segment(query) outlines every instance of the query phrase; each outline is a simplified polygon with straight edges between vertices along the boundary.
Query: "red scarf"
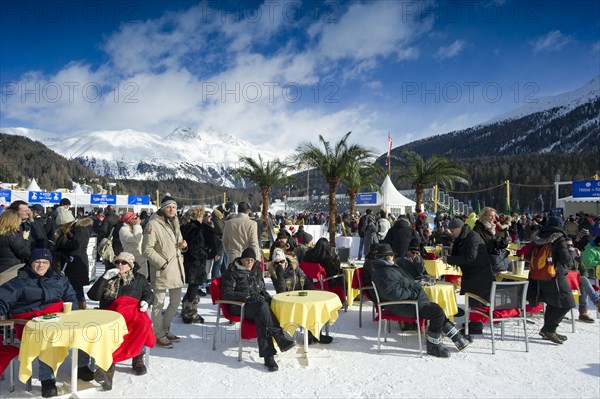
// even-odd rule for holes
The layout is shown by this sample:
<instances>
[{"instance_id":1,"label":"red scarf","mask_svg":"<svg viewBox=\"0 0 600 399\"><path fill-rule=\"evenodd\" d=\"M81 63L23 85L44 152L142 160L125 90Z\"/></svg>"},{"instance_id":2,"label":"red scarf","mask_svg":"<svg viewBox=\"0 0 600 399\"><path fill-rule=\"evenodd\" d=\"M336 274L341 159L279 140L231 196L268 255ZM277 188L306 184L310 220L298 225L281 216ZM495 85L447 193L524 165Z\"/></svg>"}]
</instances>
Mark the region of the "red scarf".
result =
<instances>
[{"instance_id":1,"label":"red scarf","mask_svg":"<svg viewBox=\"0 0 600 399\"><path fill-rule=\"evenodd\" d=\"M156 340L152 327L152 323L146 312L139 311L140 300L134 298L129 296L121 296L114 300L107 309L120 313L125 319L128 331L125 335L123 343L113 352L113 363L117 363L134 357L140 354L141 350L145 346L153 348Z\"/></svg>"}]
</instances>

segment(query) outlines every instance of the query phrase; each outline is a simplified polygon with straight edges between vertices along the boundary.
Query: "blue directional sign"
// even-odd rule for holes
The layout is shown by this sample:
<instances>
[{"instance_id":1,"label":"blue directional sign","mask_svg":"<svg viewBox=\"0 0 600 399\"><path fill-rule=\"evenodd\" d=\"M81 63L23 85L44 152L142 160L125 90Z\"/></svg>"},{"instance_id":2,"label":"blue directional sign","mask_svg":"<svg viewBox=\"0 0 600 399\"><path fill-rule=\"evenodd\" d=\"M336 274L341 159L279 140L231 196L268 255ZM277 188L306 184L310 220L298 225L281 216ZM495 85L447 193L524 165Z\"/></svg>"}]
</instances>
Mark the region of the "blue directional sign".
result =
<instances>
[{"instance_id":1,"label":"blue directional sign","mask_svg":"<svg viewBox=\"0 0 600 399\"><path fill-rule=\"evenodd\" d=\"M358 205L375 205L377 202L377 193L375 192L371 192L369 193L358 193L356 199L355 204Z\"/></svg>"},{"instance_id":2,"label":"blue directional sign","mask_svg":"<svg viewBox=\"0 0 600 399\"><path fill-rule=\"evenodd\" d=\"M93 205L116 205L117 196L116 195L106 194L91 194L90 199L90 203Z\"/></svg>"},{"instance_id":3,"label":"blue directional sign","mask_svg":"<svg viewBox=\"0 0 600 399\"><path fill-rule=\"evenodd\" d=\"M572 181L572 195L574 198L589 197L600 197L600 180L586 180L582 181Z\"/></svg>"},{"instance_id":4,"label":"blue directional sign","mask_svg":"<svg viewBox=\"0 0 600 399\"><path fill-rule=\"evenodd\" d=\"M27 202L34 203L54 203L59 204L62 198L62 192L51 192L29 191L29 201Z\"/></svg>"},{"instance_id":5,"label":"blue directional sign","mask_svg":"<svg viewBox=\"0 0 600 399\"><path fill-rule=\"evenodd\" d=\"M3 198L3 202L7 204L11 202L12 202L11 199L12 194L11 190L0 190L0 198Z\"/></svg>"},{"instance_id":6,"label":"blue directional sign","mask_svg":"<svg viewBox=\"0 0 600 399\"><path fill-rule=\"evenodd\" d=\"M148 196L142 196L128 195L128 205L149 205L150 203L150 197Z\"/></svg>"}]
</instances>

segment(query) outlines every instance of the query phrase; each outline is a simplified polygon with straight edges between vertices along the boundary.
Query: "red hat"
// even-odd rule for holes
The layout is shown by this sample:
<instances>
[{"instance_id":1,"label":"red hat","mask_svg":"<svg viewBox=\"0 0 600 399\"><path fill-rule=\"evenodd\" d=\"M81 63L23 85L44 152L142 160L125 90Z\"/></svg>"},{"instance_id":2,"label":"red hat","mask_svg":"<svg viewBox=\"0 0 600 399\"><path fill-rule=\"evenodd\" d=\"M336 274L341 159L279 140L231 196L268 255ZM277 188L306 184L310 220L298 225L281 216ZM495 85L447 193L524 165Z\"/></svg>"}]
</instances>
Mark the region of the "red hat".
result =
<instances>
[{"instance_id":1,"label":"red hat","mask_svg":"<svg viewBox=\"0 0 600 399\"><path fill-rule=\"evenodd\" d=\"M137 217L136 213L132 212L127 212L122 215L121 214L120 220L125 223L129 223L130 222L135 218Z\"/></svg>"}]
</instances>

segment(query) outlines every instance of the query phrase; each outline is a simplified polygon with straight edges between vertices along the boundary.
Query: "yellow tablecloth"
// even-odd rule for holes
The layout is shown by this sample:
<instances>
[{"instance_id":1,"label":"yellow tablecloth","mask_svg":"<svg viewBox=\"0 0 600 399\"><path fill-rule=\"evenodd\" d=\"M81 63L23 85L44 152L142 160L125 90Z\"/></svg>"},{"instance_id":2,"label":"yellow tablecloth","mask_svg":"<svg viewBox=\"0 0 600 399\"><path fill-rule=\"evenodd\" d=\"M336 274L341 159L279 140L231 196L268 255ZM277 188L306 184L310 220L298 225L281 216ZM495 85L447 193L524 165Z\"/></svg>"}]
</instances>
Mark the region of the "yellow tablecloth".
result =
<instances>
[{"instance_id":1,"label":"yellow tablecloth","mask_svg":"<svg viewBox=\"0 0 600 399\"><path fill-rule=\"evenodd\" d=\"M454 321L454 316L458 311L458 307L453 284L445 282L438 282L432 286L423 286L424 290L431 302L436 303L444 310L444 312L450 321Z\"/></svg>"},{"instance_id":2,"label":"yellow tablecloth","mask_svg":"<svg viewBox=\"0 0 600 399\"><path fill-rule=\"evenodd\" d=\"M429 275L437 279L438 279L443 275L463 275L460 269L451 265L444 263L441 259L431 260L424 260L424 265L426 270Z\"/></svg>"},{"instance_id":3,"label":"yellow tablecloth","mask_svg":"<svg viewBox=\"0 0 600 399\"><path fill-rule=\"evenodd\" d=\"M276 294L272 297L271 308L283 329L292 336L299 325L308 330L310 330L318 338L321 329L328 321L331 325L338 319L338 310L342 307L342 303L337 295L331 292L316 290L309 290L307 296L299 296L297 291Z\"/></svg>"},{"instance_id":4,"label":"yellow tablecloth","mask_svg":"<svg viewBox=\"0 0 600 399\"><path fill-rule=\"evenodd\" d=\"M123 337L128 331L124 318L117 312L105 310L78 310L66 314L59 313L60 319L56 321L29 321L24 328L19 355L20 366L19 373L19 379L25 383L32 375L32 362L37 357L52 368L56 372L67 356L69 348L76 348L84 351L94 358L98 366L105 370L109 368L112 363L112 354L123 341Z\"/></svg>"},{"instance_id":5,"label":"yellow tablecloth","mask_svg":"<svg viewBox=\"0 0 600 399\"><path fill-rule=\"evenodd\" d=\"M524 270L524 274L517 274L510 272L500 272L496 277L496 281L500 282L504 280L523 281L529 280L528 279L529 270Z\"/></svg>"},{"instance_id":6,"label":"yellow tablecloth","mask_svg":"<svg viewBox=\"0 0 600 399\"><path fill-rule=\"evenodd\" d=\"M345 274L346 282L346 291L347 305L348 307L352 306L355 298L359 295L360 291L357 289L353 289L352 286L353 278L356 268L362 268L364 265L357 265L353 268L346 264L342 264L342 268Z\"/></svg>"}]
</instances>

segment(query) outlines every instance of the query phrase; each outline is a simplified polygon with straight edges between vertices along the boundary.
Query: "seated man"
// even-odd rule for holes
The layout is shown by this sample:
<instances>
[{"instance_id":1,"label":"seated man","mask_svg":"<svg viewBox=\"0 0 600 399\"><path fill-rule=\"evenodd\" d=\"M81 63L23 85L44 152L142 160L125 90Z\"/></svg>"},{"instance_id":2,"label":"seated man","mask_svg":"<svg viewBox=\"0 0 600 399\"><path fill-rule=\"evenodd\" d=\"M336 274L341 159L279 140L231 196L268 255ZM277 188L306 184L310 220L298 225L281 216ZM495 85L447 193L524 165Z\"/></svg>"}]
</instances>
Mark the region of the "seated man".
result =
<instances>
[{"instance_id":1,"label":"seated man","mask_svg":"<svg viewBox=\"0 0 600 399\"><path fill-rule=\"evenodd\" d=\"M20 269L16 277L0 287L0 316L9 314L11 318L28 320L40 315L62 311L62 301L68 301L73 303L73 309L77 309L78 301L75 292L66 276L50 269L52 258L49 249L34 249L26 265ZM58 395L52 368L40 360L39 365L39 380L41 381L43 397L52 397ZM94 377L93 373L88 366L90 358L85 352L80 351L78 362L78 378L84 381L91 381ZM21 339L22 329L17 331L18 338Z\"/></svg>"},{"instance_id":2,"label":"seated man","mask_svg":"<svg viewBox=\"0 0 600 399\"><path fill-rule=\"evenodd\" d=\"M116 267L108 269L95 283L89 290L87 294L90 299L99 301L100 308L115 311L122 314L126 322L129 333L124 336L124 341L113 353L113 363L107 371L97 367L95 374L95 380L101 384L105 390L111 390L112 386L116 363L132 358L132 368L135 375L143 375L147 373L147 369L143 362L144 346L154 347L156 339L153 332L152 323L147 313L149 304L153 303L154 297L150 284L144 275L138 273L139 267L133 254L126 252L121 252L112 262Z\"/></svg>"},{"instance_id":3,"label":"seated man","mask_svg":"<svg viewBox=\"0 0 600 399\"><path fill-rule=\"evenodd\" d=\"M394 254L389 244L380 244L374 254L372 279L376 286L381 301L415 300L419 301L419 314L421 318L431 321L427 332L427 353L437 357L449 357L450 353L442 344L441 332L443 331L455 344L459 350L465 349L472 340L469 336L463 335L447 318L439 305L431 302L424 291L418 283L400 267L393 262ZM416 316L413 305L387 305L385 309L395 316L411 318Z\"/></svg>"},{"instance_id":4,"label":"seated man","mask_svg":"<svg viewBox=\"0 0 600 399\"><path fill-rule=\"evenodd\" d=\"M286 256L282 248L275 248L272 257L273 261L268 263L268 269L275 289L277 293L291 291L311 290L314 289L311 279L306 277L304 273L298 266L298 261L292 256ZM317 342L324 344L329 344L333 341L332 337L321 333L319 340L309 330L309 344Z\"/></svg>"},{"instance_id":5,"label":"seated man","mask_svg":"<svg viewBox=\"0 0 600 399\"><path fill-rule=\"evenodd\" d=\"M257 336L260 357L264 357L264 363L269 371L278 371L278 366L274 359L276 352L272 338L274 338L282 352L289 350L295 345L294 341L286 338L283 331L269 306L270 296L266 290L262 272L254 250L246 247L239 258L234 259L222 276L222 295L225 299L245 302L245 318L253 320L256 324ZM239 307L234 306L230 308L232 313L239 312Z\"/></svg>"},{"instance_id":6,"label":"seated man","mask_svg":"<svg viewBox=\"0 0 600 399\"><path fill-rule=\"evenodd\" d=\"M423 258L421 257L419 245L418 240L412 239L410 242L407 254L399 263L400 267L406 272L415 280L425 277L429 277L427 271L425 270Z\"/></svg>"}]
</instances>

